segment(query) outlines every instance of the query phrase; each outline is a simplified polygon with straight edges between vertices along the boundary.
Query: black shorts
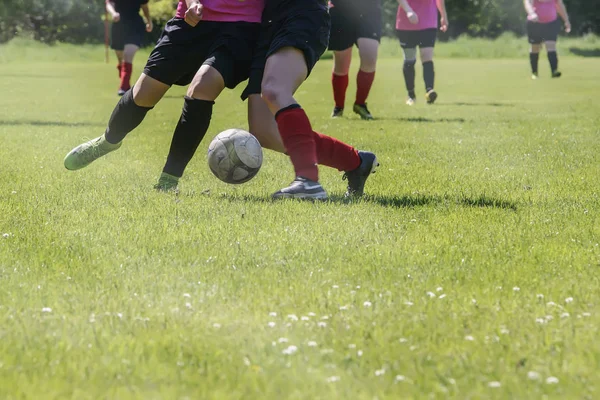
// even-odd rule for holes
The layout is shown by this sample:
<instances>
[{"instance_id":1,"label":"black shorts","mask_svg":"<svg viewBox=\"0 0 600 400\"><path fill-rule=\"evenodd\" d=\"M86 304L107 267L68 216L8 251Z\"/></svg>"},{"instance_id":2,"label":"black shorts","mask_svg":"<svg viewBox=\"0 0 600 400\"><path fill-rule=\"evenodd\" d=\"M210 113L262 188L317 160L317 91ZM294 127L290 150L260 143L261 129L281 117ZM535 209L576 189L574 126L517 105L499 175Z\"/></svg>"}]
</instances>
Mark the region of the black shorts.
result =
<instances>
[{"instance_id":1,"label":"black shorts","mask_svg":"<svg viewBox=\"0 0 600 400\"><path fill-rule=\"evenodd\" d=\"M417 30L398 30L396 31L400 44L402 48L414 48L418 47L423 48L434 47L435 45L437 34L437 28L429 28L431 29Z\"/></svg>"},{"instance_id":2,"label":"black shorts","mask_svg":"<svg viewBox=\"0 0 600 400\"><path fill-rule=\"evenodd\" d=\"M329 13L325 7L308 7L304 9L293 9L284 15L272 19L267 15L263 15L263 22L259 39L255 49L248 84L242 95L242 99L246 99L249 95L261 93L261 85L267 58L284 47L293 47L303 52L309 75L313 67L327 48L328 44L331 23Z\"/></svg>"},{"instance_id":3,"label":"black shorts","mask_svg":"<svg viewBox=\"0 0 600 400\"><path fill-rule=\"evenodd\" d=\"M260 23L200 21L194 28L187 24L183 19L175 18L167 23L163 32L151 54L144 69L145 74L167 85L179 85L184 86L189 84L198 70L203 65L209 65L213 67L222 75L226 87L233 88L248 78L252 59L252 50L256 43L260 29Z\"/></svg>"},{"instance_id":4,"label":"black shorts","mask_svg":"<svg viewBox=\"0 0 600 400\"><path fill-rule=\"evenodd\" d=\"M145 25L141 17L128 20L121 20L111 25L111 49L118 51L123 51L126 44L132 44L141 47L143 43L145 35Z\"/></svg>"},{"instance_id":5,"label":"black shorts","mask_svg":"<svg viewBox=\"0 0 600 400\"><path fill-rule=\"evenodd\" d=\"M345 50L356 44L359 38L368 38L380 41L382 32L382 10L380 0L361 0L357 2L356 0L334 0L333 5L329 10L331 17L331 33L329 43L329 50L338 51Z\"/></svg>"},{"instance_id":6,"label":"black shorts","mask_svg":"<svg viewBox=\"0 0 600 400\"><path fill-rule=\"evenodd\" d=\"M553 21L548 23L533 22L529 21L527 23L527 28L528 40L530 44L539 44L546 41L556 41L560 30L560 21L557 19Z\"/></svg>"}]
</instances>

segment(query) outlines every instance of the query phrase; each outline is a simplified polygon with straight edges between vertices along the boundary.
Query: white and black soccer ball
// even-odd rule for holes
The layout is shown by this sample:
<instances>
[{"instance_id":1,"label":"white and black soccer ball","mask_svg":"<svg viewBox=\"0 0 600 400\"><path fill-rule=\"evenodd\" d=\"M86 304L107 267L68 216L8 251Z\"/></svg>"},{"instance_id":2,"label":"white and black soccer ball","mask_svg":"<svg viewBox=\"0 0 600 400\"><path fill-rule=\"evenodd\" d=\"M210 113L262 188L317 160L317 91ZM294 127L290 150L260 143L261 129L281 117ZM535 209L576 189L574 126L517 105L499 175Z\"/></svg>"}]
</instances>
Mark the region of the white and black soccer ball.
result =
<instances>
[{"instance_id":1,"label":"white and black soccer ball","mask_svg":"<svg viewBox=\"0 0 600 400\"><path fill-rule=\"evenodd\" d=\"M210 169L216 177L225 182L231 184L240 184L248 181L254 177L258 172L262 164L263 156L262 149L257 139L250 133L241 129L229 129L218 134L209 145L208 152L208 164Z\"/></svg>"}]
</instances>

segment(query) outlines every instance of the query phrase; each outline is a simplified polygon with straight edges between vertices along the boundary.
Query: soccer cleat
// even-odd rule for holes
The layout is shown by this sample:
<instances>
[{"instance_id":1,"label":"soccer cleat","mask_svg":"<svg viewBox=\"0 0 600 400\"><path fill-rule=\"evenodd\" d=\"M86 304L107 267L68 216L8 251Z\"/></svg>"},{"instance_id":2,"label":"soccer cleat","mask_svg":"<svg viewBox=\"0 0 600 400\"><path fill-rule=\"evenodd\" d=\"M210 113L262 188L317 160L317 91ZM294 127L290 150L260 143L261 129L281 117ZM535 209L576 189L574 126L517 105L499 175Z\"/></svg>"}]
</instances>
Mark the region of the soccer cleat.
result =
<instances>
[{"instance_id":1,"label":"soccer cleat","mask_svg":"<svg viewBox=\"0 0 600 400\"><path fill-rule=\"evenodd\" d=\"M272 195L272 199L284 199L288 198L292 199L313 200L326 200L328 196L326 192L323 188L320 183L301 177L296 177L296 179L287 187L280 190Z\"/></svg>"},{"instance_id":2,"label":"soccer cleat","mask_svg":"<svg viewBox=\"0 0 600 400\"><path fill-rule=\"evenodd\" d=\"M359 197L363 195L365 183L369 176L373 173L375 173L379 163L374 153L365 151L358 151L361 161L360 165L355 169L351 171L345 172L342 178L344 180L348 179L348 185L345 197Z\"/></svg>"},{"instance_id":3,"label":"soccer cleat","mask_svg":"<svg viewBox=\"0 0 600 400\"><path fill-rule=\"evenodd\" d=\"M533 80L537 80L538 78L538 73L532 73L531 78Z\"/></svg>"},{"instance_id":4,"label":"soccer cleat","mask_svg":"<svg viewBox=\"0 0 600 400\"><path fill-rule=\"evenodd\" d=\"M433 104L436 100L438 96L434 89L432 89L428 91L425 96L428 104Z\"/></svg>"},{"instance_id":5,"label":"soccer cleat","mask_svg":"<svg viewBox=\"0 0 600 400\"><path fill-rule=\"evenodd\" d=\"M122 143L112 144L106 141L104 135L82 144L70 151L64 159L64 165L67 170L77 170L87 166L97 159L121 147Z\"/></svg>"},{"instance_id":6,"label":"soccer cleat","mask_svg":"<svg viewBox=\"0 0 600 400\"><path fill-rule=\"evenodd\" d=\"M556 70L554 71L552 71L552 78L558 78L562 76L562 73L560 71Z\"/></svg>"},{"instance_id":7,"label":"soccer cleat","mask_svg":"<svg viewBox=\"0 0 600 400\"><path fill-rule=\"evenodd\" d=\"M344 116L343 115L343 111L345 110L341 107L336 107L338 106L334 107L333 111L331 115L332 118L336 118Z\"/></svg>"},{"instance_id":8,"label":"soccer cleat","mask_svg":"<svg viewBox=\"0 0 600 400\"><path fill-rule=\"evenodd\" d=\"M360 116L362 120L371 120L375 119L373 117L368 109L366 104L354 104L353 109L354 112Z\"/></svg>"},{"instance_id":9,"label":"soccer cleat","mask_svg":"<svg viewBox=\"0 0 600 400\"><path fill-rule=\"evenodd\" d=\"M406 101L406 104L409 106L411 106L415 104L416 101L417 100L411 97L408 97Z\"/></svg>"},{"instance_id":10,"label":"soccer cleat","mask_svg":"<svg viewBox=\"0 0 600 400\"><path fill-rule=\"evenodd\" d=\"M117 93L119 97L120 96L123 96L127 91L128 90L120 89L119 89Z\"/></svg>"},{"instance_id":11,"label":"soccer cleat","mask_svg":"<svg viewBox=\"0 0 600 400\"><path fill-rule=\"evenodd\" d=\"M171 192L169 191L178 192L178 186L179 178L164 172L160 176L158 182L152 187L156 190L162 192Z\"/></svg>"}]
</instances>

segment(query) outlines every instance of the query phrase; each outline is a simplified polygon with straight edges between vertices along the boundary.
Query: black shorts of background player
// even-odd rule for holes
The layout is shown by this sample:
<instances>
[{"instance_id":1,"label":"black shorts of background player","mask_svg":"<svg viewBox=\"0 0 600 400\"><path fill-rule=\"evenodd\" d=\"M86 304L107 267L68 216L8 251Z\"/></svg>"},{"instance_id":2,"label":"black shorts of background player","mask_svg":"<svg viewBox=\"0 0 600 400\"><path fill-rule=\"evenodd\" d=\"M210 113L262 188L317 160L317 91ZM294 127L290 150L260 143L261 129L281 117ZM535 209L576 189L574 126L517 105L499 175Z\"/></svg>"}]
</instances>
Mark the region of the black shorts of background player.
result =
<instances>
[{"instance_id":1,"label":"black shorts of background player","mask_svg":"<svg viewBox=\"0 0 600 400\"><path fill-rule=\"evenodd\" d=\"M334 51L334 63L332 75L332 86L335 105L331 117L342 117L344 108L346 92L349 80L348 76L352 57L352 49L355 44L359 49L360 67L356 78L357 90L353 109L362 119L369 120L373 118L367 107L366 102L374 80L376 68L378 50L381 36L382 24L381 0L331 0L329 6L331 18L331 31L328 49Z\"/></svg>"},{"instance_id":2,"label":"black shorts of background player","mask_svg":"<svg viewBox=\"0 0 600 400\"><path fill-rule=\"evenodd\" d=\"M123 95L130 87L133 60L136 53L143 43L145 32L151 32L153 27L148 4L148 0L106 0L106 10L112 16L111 35L111 48L115 51L118 61L117 68L120 80L120 85L118 91L118 95ZM143 11L146 22L144 23L140 14L140 9Z\"/></svg>"}]
</instances>

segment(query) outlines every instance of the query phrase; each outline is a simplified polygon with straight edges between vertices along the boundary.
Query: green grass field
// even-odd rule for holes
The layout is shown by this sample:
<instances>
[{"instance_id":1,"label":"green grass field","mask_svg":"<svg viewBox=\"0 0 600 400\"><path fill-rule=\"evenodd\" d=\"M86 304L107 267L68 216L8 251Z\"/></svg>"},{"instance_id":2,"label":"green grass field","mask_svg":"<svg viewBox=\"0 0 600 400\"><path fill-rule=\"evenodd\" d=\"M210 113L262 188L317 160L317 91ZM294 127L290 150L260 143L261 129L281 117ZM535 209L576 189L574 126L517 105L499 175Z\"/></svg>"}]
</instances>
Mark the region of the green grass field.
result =
<instances>
[{"instance_id":1,"label":"green grass field","mask_svg":"<svg viewBox=\"0 0 600 400\"><path fill-rule=\"evenodd\" d=\"M561 57L562 79L551 81L545 56L540 59L541 80L529 81L527 58L467 59L439 57L436 63L439 104L425 106L419 66L419 103L411 109L406 106L400 58L382 57L369 106L379 120L364 123L353 116L331 121L330 60L322 61L298 94L316 129L377 153L382 166L367 184L368 197L350 204L341 200L345 187L339 172L321 168L322 182L334 200L320 204L269 201L270 194L291 182L293 172L287 157L267 151L260 175L246 185L228 186L213 177L206 165L206 150L211 137L230 127L246 127L246 110L236 91L225 93L217 103L211 129L184 177L179 195L156 193L151 188L161 170L182 104L183 88L174 88L118 151L78 172L64 170L63 156L81 141L100 135L115 104L117 83L115 66L103 64L100 47L84 49L95 59L69 55L62 47L45 50L41 59L20 57L27 49L3 48L0 79L0 399L292 399L507 398L592 399L600 397L600 245L600 109L598 105L600 58ZM140 72L144 60L140 53L135 69Z\"/></svg>"}]
</instances>

